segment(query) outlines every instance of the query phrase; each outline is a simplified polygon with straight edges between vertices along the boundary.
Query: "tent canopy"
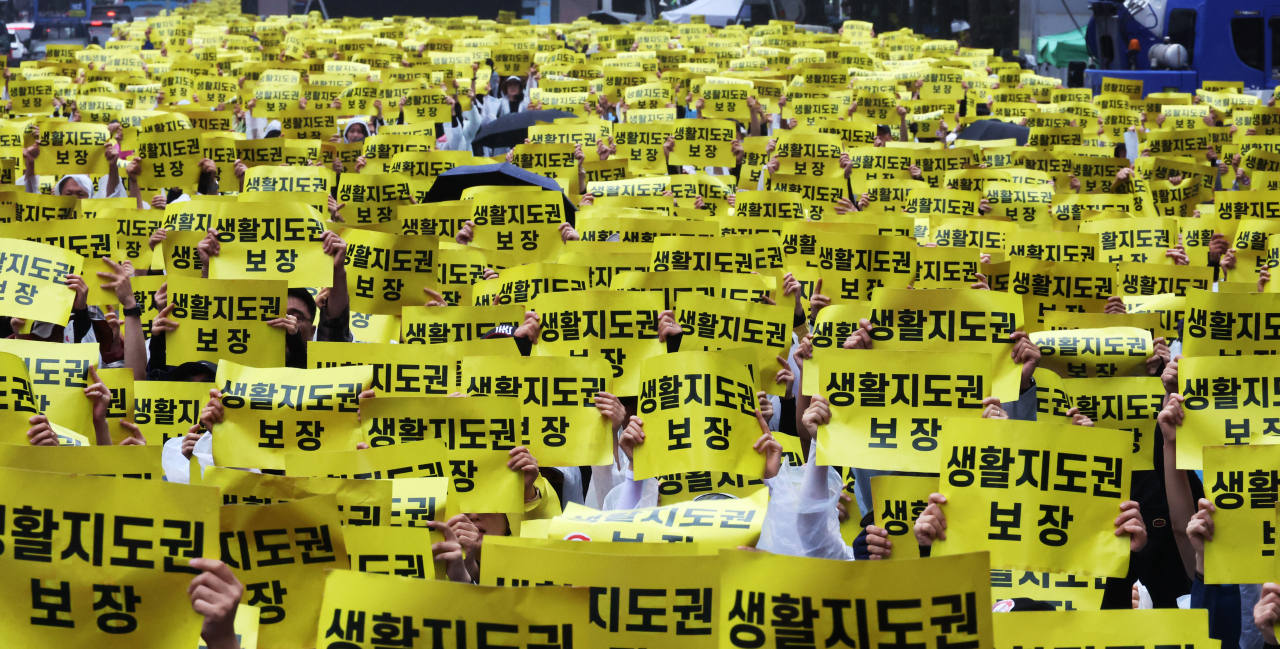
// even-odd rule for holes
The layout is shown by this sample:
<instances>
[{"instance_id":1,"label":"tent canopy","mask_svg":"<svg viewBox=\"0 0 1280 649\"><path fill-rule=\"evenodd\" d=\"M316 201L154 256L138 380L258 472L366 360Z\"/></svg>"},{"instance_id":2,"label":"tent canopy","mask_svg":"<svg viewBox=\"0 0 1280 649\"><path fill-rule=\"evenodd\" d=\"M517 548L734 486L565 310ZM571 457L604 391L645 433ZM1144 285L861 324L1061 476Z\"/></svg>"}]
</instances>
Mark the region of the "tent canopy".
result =
<instances>
[{"instance_id":1,"label":"tent canopy","mask_svg":"<svg viewBox=\"0 0 1280 649\"><path fill-rule=\"evenodd\" d=\"M690 17L694 15L703 15L707 25L723 27L739 16L744 0L696 0L691 4L661 13L661 17L673 23L678 24L686 24L690 22Z\"/></svg>"},{"instance_id":2,"label":"tent canopy","mask_svg":"<svg viewBox=\"0 0 1280 649\"><path fill-rule=\"evenodd\" d=\"M1038 62L1065 69L1070 61L1087 61L1089 57L1085 36L1086 26L1081 28L1060 34L1039 37L1037 44L1037 54Z\"/></svg>"}]
</instances>

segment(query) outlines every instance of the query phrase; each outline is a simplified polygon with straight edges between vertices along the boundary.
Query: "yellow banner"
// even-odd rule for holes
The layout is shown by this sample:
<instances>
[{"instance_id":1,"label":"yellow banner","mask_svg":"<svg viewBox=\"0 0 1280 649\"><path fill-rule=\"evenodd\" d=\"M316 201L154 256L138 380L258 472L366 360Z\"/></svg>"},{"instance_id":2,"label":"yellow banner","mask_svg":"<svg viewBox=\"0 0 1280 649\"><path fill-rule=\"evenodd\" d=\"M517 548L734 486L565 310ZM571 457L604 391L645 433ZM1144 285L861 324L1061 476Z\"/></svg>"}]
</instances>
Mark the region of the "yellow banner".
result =
<instances>
[{"instance_id":1,"label":"yellow banner","mask_svg":"<svg viewBox=\"0 0 1280 649\"><path fill-rule=\"evenodd\" d=\"M214 456L222 466L284 469L284 454L293 451L318 451L327 440L330 450L353 449L362 438L357 417L359 392L370 388L372 369L337 368L302 370L287 368L256 369L225 361L220 362L215 384L221 388L225 420L216 426Z\"/></svg>"},{"instance_id":2,"label":"yellow banner","mask_svg":"<svg viewBox=\"0 0 1280 649\"><path fill-rule=\"evenodd\" d=\"M871 312L866 316L874 327L872 334L874 349L887 351L975 352L991 354L991 362L989 394L1009 404L1019 398L1022 367L1013 362L1011 335L1022 328L1022 302L1017 296L997 291L977 291L965 289L925 292L907 289L884 289L871 302ZM842 344L848 332L833 343ZM825 307L819 314L820 319L826 311Z\"/></svg>"},{"instance_id":3,"label":"yellow banner","mask_svg":"<svg viewBox=\"0 0 1280 649\"><path fill-rule=\"evenodd\" d=\"M425 307L405 307L401 310L403 341L408 344L418 344L435 345L478 340L495 331L513 334L516 328L523 323L525 310L517 305L501 306L459 306L451 308Z\"/></svg>"},{"instance_id":4,"label":"yellow banner","mask_svg":"<svg viewBox=\"0 0 1280 649\"><path fill-rule=\"evenodd\" d=\"M733 121L720 119L678 119L675 123L675 146L669 157L669 165L691 165L699 169L710 166L731 167L736 166L736 160L731 150L731 144L736 138L736 126Z\"/></svg>"},{"instance_id":5,"label":"yellow banner","mask_svg":"<svg viewBox=\"0 0 1280 649\"><path fill-rule=\"evenodd\" d=\"M40 175L60 176L71 174L105 175L109 168L105 156L105 145L110 139L106 125L63 122L45 122L40 131L40 154L35 160L35 172Z\"/></svg>"},{"instance_id":6,"label":"yellow banner","mask_svg":"<svg viewBox=\"0 0 1280 649\"><path fill-rule=\"evenodd\" d=\"M938 489L937 479L930 477L879 475L871 478L873 525L885 529L893 546L889 560L914 559L919 558L919 546L913 532L914 523L928 505L928 497Z\"/></svg>"},{"instance_id":7,"label":"yellow banner","mask_svg":"<svg viewBox=\"0 0 1280 649\"><path fill-rule=\"evenodd\" d=\"M324 643L353 647L374 647L382 636L407 646L428 645L414 641L410 632L450 639L450 646L463 647L469 637L484 642L523 647L546 646L569 647L575 639L591 638L587 614L591 596L587 588L537 587L519 588L496 588L428 579L408 579L344 570L333 570L326 576L323 603L316 612L323 625ZM376 622L380 635L366 634L366 621L384 617L395 622ZM421 630L409 626L416 620L421 623Z\"/></svg>"},{"instance_id":8,"label":"yellow banner","mask_svg":"<svg viewBox=\"0 0 1280 649\"><path fill-rule=\"evenodd\" d=\"M293 501L320 495L332 494L336 497L341 524L349 528L357 526L391 526L393 485L388 481L376 480L350 480L316 477L289 477L211 466L203 469L199 484L218 487L223 497L223 505L268 505Z\"/></svg>"},{"instance_id":9,"label":"yellow banner","mask_svg":"<svg viewBox=\"0 0 1280 649\"><path fill-rule=\"evenodd\" d=\"M1089 646L1126 647L1134 649L1159 649L1163 647L1214 647L1222 643L1218 640L1209 639L1208 610L1192 609L1107 610L1091 611L1068 610L1050 611L1022 611L1015 615L996 614L991 617L995 623L996 646L1005 649L1020 647L1076 647Z\"/></svg>"},{"instance_id":10,"label":"yellow banner","mask_svg":"<svg viewBox=\"0 0 1280 649\"><path fill-rule=\"evenodd\" d=\"M47 322L61 326L69 321L75 292L65 284L67 274L80 274L85 260L82 256L55 246L15 239L0 239L0 259L4 260L0 268L0 300L6 300L5 315L25 319L28 323ZM87 278L85 284L93 284L93 278Z\"/></svg>"},{"instance_id":11,"label":"yellow banner","mask_svg":"<svg viewBox=\"0 0 1280 649\"><path fill-rule=\"evenodd\" d=\"M114 291L101 288L103 282L96 273L112 271L102 259L108 257L119 259L115 237L118 225L110 219L97 218L66 221L41 221L14 223L0 225L0 236L10 239L22 239L59 248L84 257L80 273L88 289L87 305L115 305L118 301Z\"/></svg>"},{"instance_id":12,"label":"yellow banner","mask_svg":"<svg viewBox=\"0 0 1280 649\"><path fill-rule=\"evenodd\" d=\"M178 330L166 333L167 361L175 365L190 361L207 360L215 363L229 356L264 367L284 366L285 357L284 330L271 327L267 322L285 315L286 282L263 280L214 280L175 276L169 281L168 294L173 309L170 315L178 325Z\"/></svg>"},{"instance_id":13,"label":"yellow banner","mask_svg":"<svg viewBox=\"0 0 1280 649\"><path fill-rule=\"evenodd\" d=\"M1273 364L1268 357L1226 356L1184 357L1178 368L1186 418L1178 431L1177 464L1178 469L1201 470L1201 447L1280 444L1280 430L1276 429L1274 418L1267 416L1274 411L1270 407L1276 401L1274 386L1278 380L1270 368Z\"/></svg>"},{"instance_id":14,"label":"yellow banner","mask_svg":"<svg viewBox=\"0 0 1280 649\"><path fill-rule=\"evenodd\" d=\"M1145 374L1145 361L1154 353L1151 332L1135 328L1113 327L1105 329L1054 331L1043 331L1031 334L1031 341L1041 349L1040 366L1053 370L1065 378L1109 377L1130 376L1141 368L1140 374Z\"/></svg>"},{"instance_id":15,"label":"yellow banner","mask_svg":"<svg viewBox=\"0 0 1280 649\"><path fill-rule=\"evenodd\" d=\"M423 346L386 343L365 343L357 346L339 342L308 342L308 362L311 367L322 368L367 365L373 368L372 388L380 396L443 396L462 390L460 366L463 358L469 356L519 356L519 349L511 337L440 345Z\"/></svg>"},{"instance_id":16,"label":"yellow banner","mask_svg":"<svg viewBox=\"0 0 1280 649\"><path fill-rule=\"evenodd\" d=\"M602 646L686 647L713 649L719 640L713 635L718 599L719 576L717 556L685 556L607 555L504 543L491 545L485 552L485 566L480 582L483 586L564 586L589 587L593 595L590 602L586 642ZM667 624L655 619L657 614L671 616Z\"/></svg>"},{"instance_id":17,"label":"yellow banner","mask_svg":"<svg viewBox=\"0 0 1280 649\"><path fill-rule=\"evenodd\" d=\"M0 421L4 423L9 431L6 435L5 442L9 444L22 445L30 443L24 432L31 427L28 419L40 413L26 366L21 358L11 353L2 353L0 359L0 381L6 385L0 405L0 410L4 411Z\"/></svg>"},{"instance_id":18,"label":"yellow banner","mask_svg":"<svg viewBox=\"0 0 1280 649\"><path fill-rule=\"evenodd\" d=\"M663 309L662 296L655 294L636 295L610 290L595 290L569 293L544 293L527 306L541 315L540 335L534 349L537 356L602 358L612 366L610 385L615 396L635 396L639 394L639 375L642 364L648 359L665 353L665 346L657 339L657 316ZM523 322L523 314L517 314L519 322Z\"/></svg>"},{"instance_id":19,"label":"yellow banner","mask_svg":"<svg viewBox=\"0 0 1280 649\"><path fill-rule=\"evenodd\" d=\"M324 251L321 243L325 229L324 224L306 204L292 202L227 205L214 223L221 251L209 260L209 278L215 280L285 280L290 288L327 287L332 284L333 261Z\"/></svg>"},{"instance_id":20,"label":"yellow banner","mask_svg":"<svg viewBox=\"0 0 1280 649\"><path fill-rule=\"evenodd\" d=\"M570 541L591 541L604 544L613 543L682 544L697 545L699 554L706 548L735 549L740 546L754 546L758 540L768 504L768 489L760 489L747 498L682 502L672 505L625 510L611 510L607 514L576 503L568 503L563 514L553 518L547 528L546 538Z\"/></svg>"},{"instance_id":21,"label":"yellow banner","mask_svg":"<svg viewBox=\"0 0 1280 649\"><path fill-rule=\"evenodd\" d=\"M756 397L751 374L735 355L728 353L698 352L682 352L658 357L646 362L640 376L641 388L638 415L647 422L647 442L635 449L635 479L693 471L720 471L752 477L761 475L764 459L751 448L760 435L760 429L755 417Z\"/></svg>"},{"instance_id":22,"label":"yellow banner","mask_svg":"<svg viewBox=\"0 0 1280 649\"><path fill-rule=\"evenodd\" d=\"M175 131L143 133L138 134L138 152L141 162L141 173L138 178L138 183L145 188L196 187L200 178L199 162L204 158L200 131L193 129Z\"/></svg>"},{"instance_id":23,"label":"yellow banner","mask_svg":"<svg viewBox=\"0 0 1280 649\"><path fill-rule=\"evenodd\" d=\"M1152 264L1174 264L1173 260L1165 256L1165 252L1177 244L1178 226L1176 220L1171 218L1125 218L1088 221L1081 224L1080 232L1100 235L1100 260L1108 262L1136 262Z\"/></svg>"},{"instance_id":24,"label":"yellow banner","mask_svg":"<svg viewBox=\"0 0 1280 649\"><path fill-rule=\"evenodd\" d=\"M939 433L943 426L942 418L981 417L983 399L988 396L990 385L991 357L989 353L900 352L896 351L826 349L814 351L815 369L806 361L806 386L811 384L830 402L831 422L820 429L817 456L818 464L902 471L925 472L938 464Z\"/></svg>"},{"instance_id":25,"label":"yellow banner","mask_svg":"<svg viewBox=\"0 0 1280 649\"><path fill-rule=\"evenodd\" d=\"M12 338L0 340L0 351L16 355L25 363L39 413L43 414L53 423L90 438L95 435L92 414L93 403L84 396L84 391L90 384L88 373L91 365L96 365L99 360L98 346L93 343L68 344ZM21 426L22 433L31 426Z\"/></svg>"},{"instance_id":26,"label":"yellow banner","mask_svg":"<svg viewBox=\"0 0 1280 649\"><path fill-rule=\"evenodd\" d=\"M614 290L643 291L662 291L664 310L675 310L679 296L686 294L699 293L708 297L716 297L744 301L761 301L764 296L772 297L776 294L777 283L776 278L764 275L723 273L712 271L676 271L672 272L626 272L616 275L611 285Z\"/></svg>"},{"instance_id":27,"label":"yellow banner","mask_svg":"<svg viewBox=\"0 0 1280 649\"><path fill-rule=\"evenodd\" d=\"M326 571L345 572L349 565L335 495L321 495L283 504L223 506L220 510L221 557L244 586L243 603L260 609L259 645L260 649L284 649L316 645L320 603Z\"/></svg>"},{"instance_id":28,"label":"yellow banner","mask_svg":"<svg viewBox=\"0 0 1280 649\"><path fill-rule=\"evenodd\" d=\"M352 572L379 574L391 574L402 577L442 580L446 579L444 563L433 559L432 544L444 541L443 534L437 531L426 529L394 529L374 527L346 527L343 532Z\"/></svg>"},{"instance_id":29,"label":"yellow banner","mask_svg":"<svg viewBox=\"0 0 1280 649\"><path fill-rule=\"evenodd\" d=\"M155 646L191 647L197 644L203 620L183 594L198 571L188 565L191 559L218 554L217 516L218 498L216 490L161 482L0 469L0 505L10 512L12 543L0 561L0 571L9 587L5 589L6 610L10 612L0 626L8 642L23 646L47 646L58 644L104 647ZM66 448L55 453L74 453Z\"/></svg>"},{"instance_id":30,"label":"yellow banner","mask_svg":"<svg viewBox=\"0 0 1280 649\"><path fill-rule=\"evenodd\" d=\"M1125 462L1131 455L1131 437L1119 431L1055 424L1000 420L950 420L946 424L939 491L948 499L943 507L948 523L947 539L934 542L933 557L990 550L992 567L1110 577L1126 574L1129 561L1129 538L1114 534L1120 504L1128 499L1131 469Z\"/></svg>"},{"instance_id":31,"label":"yellow banner","mask_svg":"<svg viewBox=\"0 0 1280 649\"><path fill-rule=\"evenodd\" d=\"M345 204L344 217L348 223L359 225L390 222L395 220L395 206L411 204L412 192L407 175L394 173L343 173L339 180L337 200L340 204Z\"/></svg>"},{"instance_id":32,"label":"yellow banner","mask_svg":"<svg viewBox=\"0 0 1280 649\"><path fill-rule=\"evenodd\" d=\"M488 250L511 253L517 264L537 264L558 259L564 246L558 227L564 220L564 196L556 192L494 192L474 197L471 221L476 224L474 245Z\"/></svg>"},{"instance_id":33,"label":"yellow banner","mask_svg":"<svg viewBox=\"0 0 1280 649\"><path fill-rule=\"evenodd\" d=\"M891 646L895 643L929 647L968 647L988 649L998 646L993 642L988 563L986 553L911 561L832 561L759 553L728 551L720 553L720 597L719 634L721 646L781 646L796 638L830 642L832 646L859 647ZM800 619L807 619L802 628L794 629L770 623L781 618L765 613L777 605L766 602L786 602ZM769 575L788 575L783 581Z\"/></svg>"},{"instance_id":34,"label":"yellow banner","mask_svg":"<svg viewBox=\"0 0 1280 649\"><path fill-rule=\"evenodd\" d=\"M1061 382L1063 391L1069 395L1071 405L1077 408L1094 422L1095 427L1122 430L1133 434L1133 453L1130 460L1133 470L1152 470L1154 455L1152 433L1159 434L1154 425L1162 406L1164 391L1159 377L1115 377L1067 379Z\"/></svg>"},{"instance_id":35,"label":"yellow banner","mask_svg":"<svg viewBox=\"0 0 1280 649\"><path fill-rule=\"evenodd\" d=\"M469 357L462 361L463 393L471 397L494 396L520 400L519 413L523 421L521 444L528 447L541 466L601 466L613 461L610 422L594 406L595 393L609 391L612 368L604 358L530 357L509 358Z\"/></svg>"},{"instance_id":36,"label":"yellow banner","mask_svg":"<svg viewBox=\"0 0 1280 649\"><path fill-rule=\"evenodd\" d=\"M1172 294L1185 297L1188 290L1207 291L1212 287L1214 280L1214 268L1204 265L1193 265L1183 266L1160 264L1124 262L1117 264L1117 276L1116 285L1122 295L1141 295Z\"/></svg>"},{"instance_id":37,"label":"yellow banner","mask_svg":"<svg viewBox=\"0 0 1280 649\"><path fill-rule=\"evenodd\" d=\"M1217 507L1213 513L1214 535L1204 545L1204 579L1207 584L1241 583L1255 578L1246 575L1268 574L1274 569L1276 510L1275 486L1280 484L1276 468L1280 459L1280 446L1207 446L1203 450L1205 496Z\"/></svg>"},{"instance_id":38,"label":"yellow banner","mask_svg":"<svg viewBox=\"0 0 1280 649\"><path fill-rule=\"evenodd\" d=\"M398 315L402 307L419 306L430 299L425 289L436 290L436 274L435 257L439 241L433 236L403 236L356 228L340 229L340 234L347 243L346 262L347 289L352 308L360 313Z\"/></svg>"},{"instance_id":39,"label":"yellow banner","mask_svg":"<svg viewBox=\"0 0 1280 649\"><path fill-rule=\"evenodd\" d=\"M191 427L199 423L199 413L210 397L209 392L212 385L207 383L180 381L137 381L134 390L134 410L133 421L150 445L162 445L171 438L184 436Z\"/></svg>"},{"instance_id":40,"label":"yellow banner","mask_svg":"<svg viewBox=\"0 0 1280 649\"><path fill-rule=\"evenodd\" d=\"M1115 268L1113 263L1097 262L1057 262L1041 261L1015 257L1010 260L1010 292L1023 297L1026 331L1031 332L1044 330L1044 314L1053 311L1087 312L1100 313L1104 310L1106 299L1114 294Z\"/></svg>"},{"instance_id":41,"label":"yellow banner","mask_svg":"<svg viewBox=\"0 0 1280 649\"><path fill-rule=\"evenodd\" d=\"M1235 294L1192 290L1186 296L1186 320L1183 329L1183 356L1274 355L1280 348L1280 323L1273 314L1280 313L1280 294Z\"/></svg>"}]
</instances>

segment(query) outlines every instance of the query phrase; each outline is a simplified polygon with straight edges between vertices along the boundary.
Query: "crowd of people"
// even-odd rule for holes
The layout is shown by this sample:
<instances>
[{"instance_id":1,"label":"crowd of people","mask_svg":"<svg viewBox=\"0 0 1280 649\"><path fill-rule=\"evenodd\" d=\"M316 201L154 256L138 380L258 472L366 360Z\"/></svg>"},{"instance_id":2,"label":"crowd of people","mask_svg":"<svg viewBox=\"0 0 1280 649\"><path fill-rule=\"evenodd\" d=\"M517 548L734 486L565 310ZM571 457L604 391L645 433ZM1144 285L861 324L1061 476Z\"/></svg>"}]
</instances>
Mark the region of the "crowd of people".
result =
<instances>
[{"instance_id":1,"label":"crowd of people","mask_svg":"<svg viewBox=\"0 0 1280 649\"><path fill-rule=\"evenodd\" d=\"M770 193L801 206L797 221L817 222L819 246L856 231L836 228L843 223L872 226L878 239L914 237L920 250L957 245L972 254L960 287L925 288L916 272L916 291L1012 291L1007 263L1026 249L948 243L941 219L969 219L1073 236L1092 220L1175 217L1180 231L1163 248L1147 247L1146 265L1201 266L1217 286L1265 300L1273 261L1235 248L1236 221L1212 208L1229 192L1267 191L1280 157L1250 139L1272 135L1252 113L1271 115L1275 101L1259 102L1231 83L1188 94L1072 89L986 52L902 31L879 35L857 20L835 34L809 33L785 23L750 28L671 24L607 26L585 21L541 27L470 19L321 20L318 16L262 19L203 2L166 17L115 26L107 64L57 59L61 81L49 112L25 113L15 89L4 128L22 128L29 140L13 158L22 193L72 197L86 210L102 199L127 199L129 211L165 210L241 193L255 164L201 158L198 183L144 187L144 160L135 149L142 119L169 112L192 124L202 111L233 113L229 137L241 140L294 139L281 110L254 96L264 70L300 71L304 96L283 112L333 118L325 156L300 163L330 173L323 232L312 243L332 260L333 280L292 287L269 327L284 332L284 367L307 373L314 343L406 343L398 328L388 341L358 337L352 294L358 293L349 234L364 229L401 234L394 215L374 223L357 222L340 191L347 176L400 173L375 160L371 145L410 133L429 149L472 156L451 166L522 163L521 153L545 144L531 133L522 144L485 146L484 134L520 113L565 107L575 115L545 117L559 126L586 126L591 139L574 144L574 167L553 177L565 194L566 217L555 233L576 251L610 253L626 242L647 246L659 237L584 236L598 217L720 223L713 237L751 247L735 230L743 203ZM198 472L214 466L289 476L277 467L221 463L213 440L228 430L230 384L212 360L168 362L189 357L196 338L176 338L185 323L166 283L151 291L134 288L140 278L169 275L163 250L182 229L172 219L149 235L145 255L109 255L104 271L66 274L68 319L10 318L11 339L97 346L96 361L84 370L94 430L76 430L38 410L28 419L31 446L164 444L162 472L169 483L200 483ZM821 290L841 282L797 261L803 245L785 240L786 223L769 223L754 232L783 232L774 244L786 253L757 303L788 306L793 330L770 373L776 386L756 385L756 430L734 432L762 461L763 473L744 477L773 496L758 542L737 549L845 561L898 559L915 548L878 518L871 480L878 476L938 477L866 463L845 467L819 464L821 442L850 432L833 413L832 385L806 391L805 370L815 371L815 329L846 305L874 305L872 289L897 288L875 279L855 298ZM1106 579L1100 608L1208 608L1212 636L1228 647L1277 646L1280 588L1264 573L1251 584L1224 585L1205 572L1205 546L1214 542L1216 508L1200 471L1177 468L1187 399L1179 375L1185 321L1171 311L1131 376L1158 378L1164 390L1158 414L1145 422L1151 470L1133 471L1109 532L1129 541L1128 575ZM668 435L639 411L639 387L628 393L598 391L590 396L609 432L613 463L601 466L545 466L524 444L509 449L506 467L521 477L524 512L462 512L425 523L441 540L422 539L450 581L481 584L485 538L538 536L533 521L559 517L571 503L609 512L670 505L661 486L670 476L636 479L636 452ZM186 435L157 440L144 424L113 416L113 387L99 373L110 368L130 369L133 381L208 382L208 396ZM1027 311L997 348L1019 369L1016 400L980 394L982 419L1045 421L1044 350L1029 334L1047 328L1029 295ZM240 647L234 620L246 590L231 563L207 547L187 591L209 649ZM46 132L64 123L102 123L110 137L102 149L106 173L49 176L36 172L57 150ZM418 92L351 103L347 93L317 102L321 79L344 88L410 78L445 108L435 121L410 116ZM140 88L193 59L235 82L241 93L230 97ZM949 534L946 484L917 498L911 529L922 560ZM729 121L732 164L692 164L682 147L709 144L681 131L692 120ZM477 339L510 339L523 356L545 355L546 314L530 309L512 326L490 325ZM982 182L1021 183L1050 191L1053 201L1014 219ZM662 210L624 201L626 181L648 178L672 185L683 175L711 188L707 194L660 191ZM669 355L692 340L696 323L680 317L686 298L656 313L651 330ZM104 79L142 108L154 100L152 114L90 116L84 106ZM878 349L883 319L855 317L835 345L851 354ZM620 134L637 122L663 129L658 174ZM432 309L499 308L438 286L424 289L420 304ZM489 222L469 217L441 236L440 251L473 248ZM210 224L195 249L205 279L230 239ZM966 132L989 119L1023 128L1021 140L970 141ZM635 106L608 78L616 72L642 75L657 90ZM1076 176L1071 160L1092 155L1121 166L1100 182ZM930 213L929 196L958 196L964 187L972 212ZM1121 317L1142 307L1116 291L1093 314ZM520 266L487 262L468 283L499 283ZM994 603L1002 611L1062 609L1062 603L1020 598ZM916 158L902 168L878 175L869 161L884 152ZM49 65L6 69L7 86L43 79ZM427 173L411 197L396 206L425 206L437 172ZM1204 135L1204 149L1160 148L1181 133ZM960 165L938 174L931 163L949 152L968 151ZM1061 416L1076 426L1096 425L1078 402ZM831 149L787 153L792 142L836 143ZM1213 220L1211 237L1189 241L1197 219ZM366 384L358 393L360 404L392 395ZM328 73L325 61L361 66L355 74ZM748 90L741 96L712 96L717 83ZM835 170L807 176L796 168L814 161ZM813 70L839 78L837 85L813 84ZM563 91L586 97L574 107L554 99ZM115 303L92 303L97 286L116 297ZM899 198L886 198L887 186L908 190ZM476 309L475 323L495 321ZM834 186L834 197L810 191ZM916 219L901 232L903 213Z\"/></svg>"}]
</instances>

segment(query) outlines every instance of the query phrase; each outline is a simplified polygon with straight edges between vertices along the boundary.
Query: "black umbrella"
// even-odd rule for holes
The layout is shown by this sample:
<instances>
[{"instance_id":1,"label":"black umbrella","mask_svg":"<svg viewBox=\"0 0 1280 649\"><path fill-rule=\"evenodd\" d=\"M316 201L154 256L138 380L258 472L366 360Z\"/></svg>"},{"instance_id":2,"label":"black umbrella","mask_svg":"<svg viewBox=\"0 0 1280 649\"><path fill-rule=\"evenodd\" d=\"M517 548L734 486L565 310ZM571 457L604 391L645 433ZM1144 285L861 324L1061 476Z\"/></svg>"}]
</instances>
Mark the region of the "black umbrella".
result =
<instances>
[{"instance_id":1,"label":"black umbrella","mask_svg":"<svg viewBox=\"0 0 1280 649\"><path fill-rule=\"evenodd\" d=\"M540 121L551 123L555 119L577 117L571 113L559 110L532 110L505 115L481 127L472 145L494 148L513 147L523 143L528 136L528 129ZM504 98L490 98L489 101L508 101Z\"/></svg>"},{"instance_id":2,"label":"black umbrella","mask_svg":"<svg viewBox=\"0 0 1280 649\"><path fill-rule=\"evenodd\" d=\"M975 121L963 130L958 139L973 141L990 141L1010 139L1016 139L1018 146L1025 146L1028 140L1030 128L1020 125L992 119Z\"/></svg>"},{"instance_id":3,"label":"black umbrella","mask_svg":"<svg viewBox=\"0 0 1280 649\"><path fill-rule=\"evenodd\" d=\"M461 199L463 190L476 186L536 186L548 191L560 193L564 198L566 220L573 225L576 209L555 180L520 168L506 162L497 164L461 166L452 169L437 177L425 198L424 203L430 203L457 200Z\"/></svg>"}]
</instances>

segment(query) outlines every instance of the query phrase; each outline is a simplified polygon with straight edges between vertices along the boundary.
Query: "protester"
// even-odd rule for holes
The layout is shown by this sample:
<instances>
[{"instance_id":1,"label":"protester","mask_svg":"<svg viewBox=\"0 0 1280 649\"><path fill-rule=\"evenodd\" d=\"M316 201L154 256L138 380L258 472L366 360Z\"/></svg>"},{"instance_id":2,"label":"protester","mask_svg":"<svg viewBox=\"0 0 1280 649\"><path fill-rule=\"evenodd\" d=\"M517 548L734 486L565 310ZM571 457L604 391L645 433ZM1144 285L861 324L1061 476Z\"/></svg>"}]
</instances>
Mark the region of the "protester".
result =
<instances>
[{"instance_id":1,"label":"protester","mask_svg":"<svg viewBox=\"0 0 1280 649\"><path fill-rule=\"evenodd\" d=\"M1232 648L1274 646L1280 599L1272 564L1280 446L1271 445L1277 390L1271 269L1277 262L1273 109L1231 82L1205 81L1196 93L1167 92L1118 76L1081 89L962 43L850 19L831 35L776 21L718 27L691 22L530 25L516 17L256 18L215 0L115 26L104 48L50 48L42 65L5 71L9 119L0 129L0 173L10 185L0 237L0 417L18 431L0 450L0 559L16 611L0 630L16 646L195 643L212 648L398 646L445 642L541 646L732 646L926 646L1186 646L1212 638ZM523 112L533 124L497 134L516 147L482 146ZM1040 611L1031 626L1005 612Z\"/></svg>"}]
</instances>

